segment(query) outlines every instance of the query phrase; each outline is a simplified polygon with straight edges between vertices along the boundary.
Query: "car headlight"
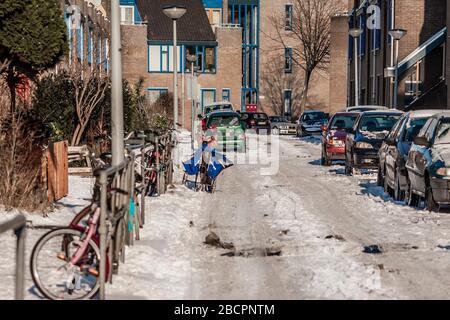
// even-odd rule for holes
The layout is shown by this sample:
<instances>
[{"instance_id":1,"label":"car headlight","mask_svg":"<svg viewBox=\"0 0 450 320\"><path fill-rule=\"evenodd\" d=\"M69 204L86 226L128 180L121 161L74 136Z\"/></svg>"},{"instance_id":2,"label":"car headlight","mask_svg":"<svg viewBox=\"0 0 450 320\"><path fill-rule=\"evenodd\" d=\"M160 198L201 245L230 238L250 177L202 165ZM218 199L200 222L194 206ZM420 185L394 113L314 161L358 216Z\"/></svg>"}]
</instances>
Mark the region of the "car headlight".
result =
<instances>
[{"instance_id":1,"label":"car headlight","mask_svg":"<svg viewBox=\"0 0 450 320\"><path fill-rule=\"evenodd\" d=\"M436 172L437 175L442 176L450 176L450 168L446 168L445 167L438 169Z\"/></svg>"},{"instance_id":2,"label":"car headlight","mask_svg":"<svg viewBox=\"0 0 450 320\"><path fill-rule=\"evenodd\" d=\"M363 149L374 149L372 145L370 143L362 142L357 142L356 144L356 148Z\"/></svg>"}]
</instances>

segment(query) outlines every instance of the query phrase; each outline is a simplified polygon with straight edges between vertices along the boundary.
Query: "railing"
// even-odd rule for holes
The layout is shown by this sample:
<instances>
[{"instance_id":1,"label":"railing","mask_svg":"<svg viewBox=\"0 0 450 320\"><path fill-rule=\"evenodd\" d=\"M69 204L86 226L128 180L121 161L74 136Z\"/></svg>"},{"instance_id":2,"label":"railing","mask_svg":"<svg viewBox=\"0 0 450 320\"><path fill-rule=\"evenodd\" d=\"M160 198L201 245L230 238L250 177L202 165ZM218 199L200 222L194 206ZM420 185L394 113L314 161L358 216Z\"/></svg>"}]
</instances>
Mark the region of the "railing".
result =
<instances>
[{"instance_id":1,"label":"railing","mask_svg":"<svg viewBox=\"0 0 450 320\"><path fill-rule=\"evenodd\" d=\"M141 218L135 229L137 241L139 238L139 227L145 223L145 192L146 188L145 181L146 166L145 155L147 151L153 151L155 147L160 151L162 162L156 156L157 182L157 194L164 194L169 186L173 181L173 169L172 150L174 146L171 133L169 132L161 135L154 133L146 136L139 140L129 140L128 151L128 156L120 165L100 171L98 175L101 191L100 199L101 213L99 229L100 241L100 272L99 276L100 286L100 299L105 300L105 286L107 282L112 283L112 275L118 273L119 262L125 262L125 245L133 245L133 232L128 227L132 217L130 213L130 200L134 199L136 189L142 190L140 206L141 213L134 212L134 219L139 214ZM142 185L136 185L136 175L137 171L142 177ZM141 159L136 162L136 155L134 151L139 149L141 153ZM108 278L106 277L107 271L107 258L109 267ZM140 169L136 171L136 163Z\"/></svg>"},{"instance_id":2,"label":"railing","mask_svg":"<svg viewBox=\"0 0 450 320\"><path fill-rule=\"evenodd\" d=\"M19 215L14 218L4 223L0 224L0 234L4 233L10 230L14 230L15 234L17 238L16 251L16 259L15 282L15 300L24 300L24 285L25 263L25 246L26 224L26 219L24 215Z\"/></svg>"},{"instance_id":3,"label":"railing","mask_svg":"<svg viewBox=\"0 0 450 320\"><path fill-rule=\"evenodd\" d=\"M120 165L103 170L99 174L99 179L101 191L101 213L99 230L100 240L100 299L105 300L105 285L108 280L112 284L112 276L113 272L117 274L118 270L119 261L125 262L125 245L129 244L129 236L128 229L130 200L133 195L134 189L134 157L132 154L131 158L126 158ZM108 279L106 279L106 269L107 249L109 266ZM110 198L108 195L108 189L112 190Z\"/></svg>"}]
</instances>

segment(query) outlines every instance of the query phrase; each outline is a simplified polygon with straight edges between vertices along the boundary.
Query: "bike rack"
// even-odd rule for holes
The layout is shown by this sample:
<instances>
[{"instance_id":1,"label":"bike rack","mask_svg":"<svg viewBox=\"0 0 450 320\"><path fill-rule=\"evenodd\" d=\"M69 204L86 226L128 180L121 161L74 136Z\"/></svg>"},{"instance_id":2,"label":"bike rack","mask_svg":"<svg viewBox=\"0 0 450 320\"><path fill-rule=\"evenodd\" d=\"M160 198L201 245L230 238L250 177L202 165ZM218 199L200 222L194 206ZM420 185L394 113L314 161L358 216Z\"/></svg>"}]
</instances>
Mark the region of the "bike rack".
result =
<instances>
[{"instance_id":1,"label":"bike rack","mask_svg":"<svg viewBox=\"0 0 450 320\"><path fill-rule=\"evenodd\" d=\"M110 242L116 226L112 222L117 215L124 211L127 213L125 221L128 223L130 198L134 191L133 179L134 175L134 154L125 159L120 165L108 168L99 172L99 179L101 191L100 199L101 209L100 223L99 227L100 243L100 299L105 300L105 285L107 281L112 282L113 263L120 258L124 261L123 255L117 257L112 246L109 246L109 267L110 265L109 279L106 279L106 251ZM123 190L129 194L115 193L108 200L108 187ZM126 240L124 243L120 243L120 251L122 252L126 244Z\"/></svg>"},{"instance_id":2,"label":"bike rack","mask_svg":"<svg viewBox=\"0 0 450 320\"><path fill-rule=\"evenodd\" d=\"M26 225L26 219L24 215L19 215L4 223L0 224L0 234L4 233L10 230L13 230L17 238L16 249L16 259L15 282L15 300L24 300L24 285L25 263L25 247Z\"/></svg>"}]
</instances>

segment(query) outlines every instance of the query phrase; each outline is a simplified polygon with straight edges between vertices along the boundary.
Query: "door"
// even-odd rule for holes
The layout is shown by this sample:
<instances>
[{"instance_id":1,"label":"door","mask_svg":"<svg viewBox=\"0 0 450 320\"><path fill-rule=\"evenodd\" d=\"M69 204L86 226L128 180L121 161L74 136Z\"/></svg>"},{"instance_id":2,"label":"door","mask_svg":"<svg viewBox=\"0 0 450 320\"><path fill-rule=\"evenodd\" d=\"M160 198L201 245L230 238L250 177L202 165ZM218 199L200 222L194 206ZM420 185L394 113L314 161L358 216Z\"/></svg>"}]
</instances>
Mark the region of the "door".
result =
<instances>
[{"instance_id":1,"label":"door","mask_svg":"<svg viewBox=\"0 0 450 320\"><path fill-rule=\"evenodd\" d=\"M394 187L395 179L396 165L398 152L397 147L398 149L399 138L406 122L407 118L404 117L398 121L389 134L388 139L395 141L395 145L387 145L385 163L385 176L390 187Z\"/></svg>"}]
</instances>

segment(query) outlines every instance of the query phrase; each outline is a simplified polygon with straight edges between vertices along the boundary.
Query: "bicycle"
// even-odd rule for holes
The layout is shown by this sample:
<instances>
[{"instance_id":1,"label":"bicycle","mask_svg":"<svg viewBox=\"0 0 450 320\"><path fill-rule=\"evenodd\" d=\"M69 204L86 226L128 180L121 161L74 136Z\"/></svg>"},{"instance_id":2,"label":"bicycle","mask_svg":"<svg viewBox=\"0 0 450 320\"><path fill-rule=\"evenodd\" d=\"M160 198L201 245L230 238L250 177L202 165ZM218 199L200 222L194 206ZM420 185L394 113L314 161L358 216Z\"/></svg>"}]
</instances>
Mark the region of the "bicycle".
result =
<instances>
[{"instance_id":1,"label":"bicycle","mask_svg":"<svg viewBox=\"0 0 450 320\"><path fill-rule=\"evenodd\" d=\"M97 184L94 190L94 201L75 216L67 228L56 228L43 235L33 248L30 260L30 269L33 280L37 288L46 298L54 300L68 299L73 300L93 298L99 290L100 246L100 239L98 231L100 214L100 189ZM109 221L110 225L116 226L107 252L105 280L109 279L112 272L117 274L119 259L124 259L124 245L127 233L126 210L117 214ZM123 190L110 188L107 193L111 198L114 193L129 194ZM113 265L109 264L111 253Z\"/></svg>"}]
</instances>

